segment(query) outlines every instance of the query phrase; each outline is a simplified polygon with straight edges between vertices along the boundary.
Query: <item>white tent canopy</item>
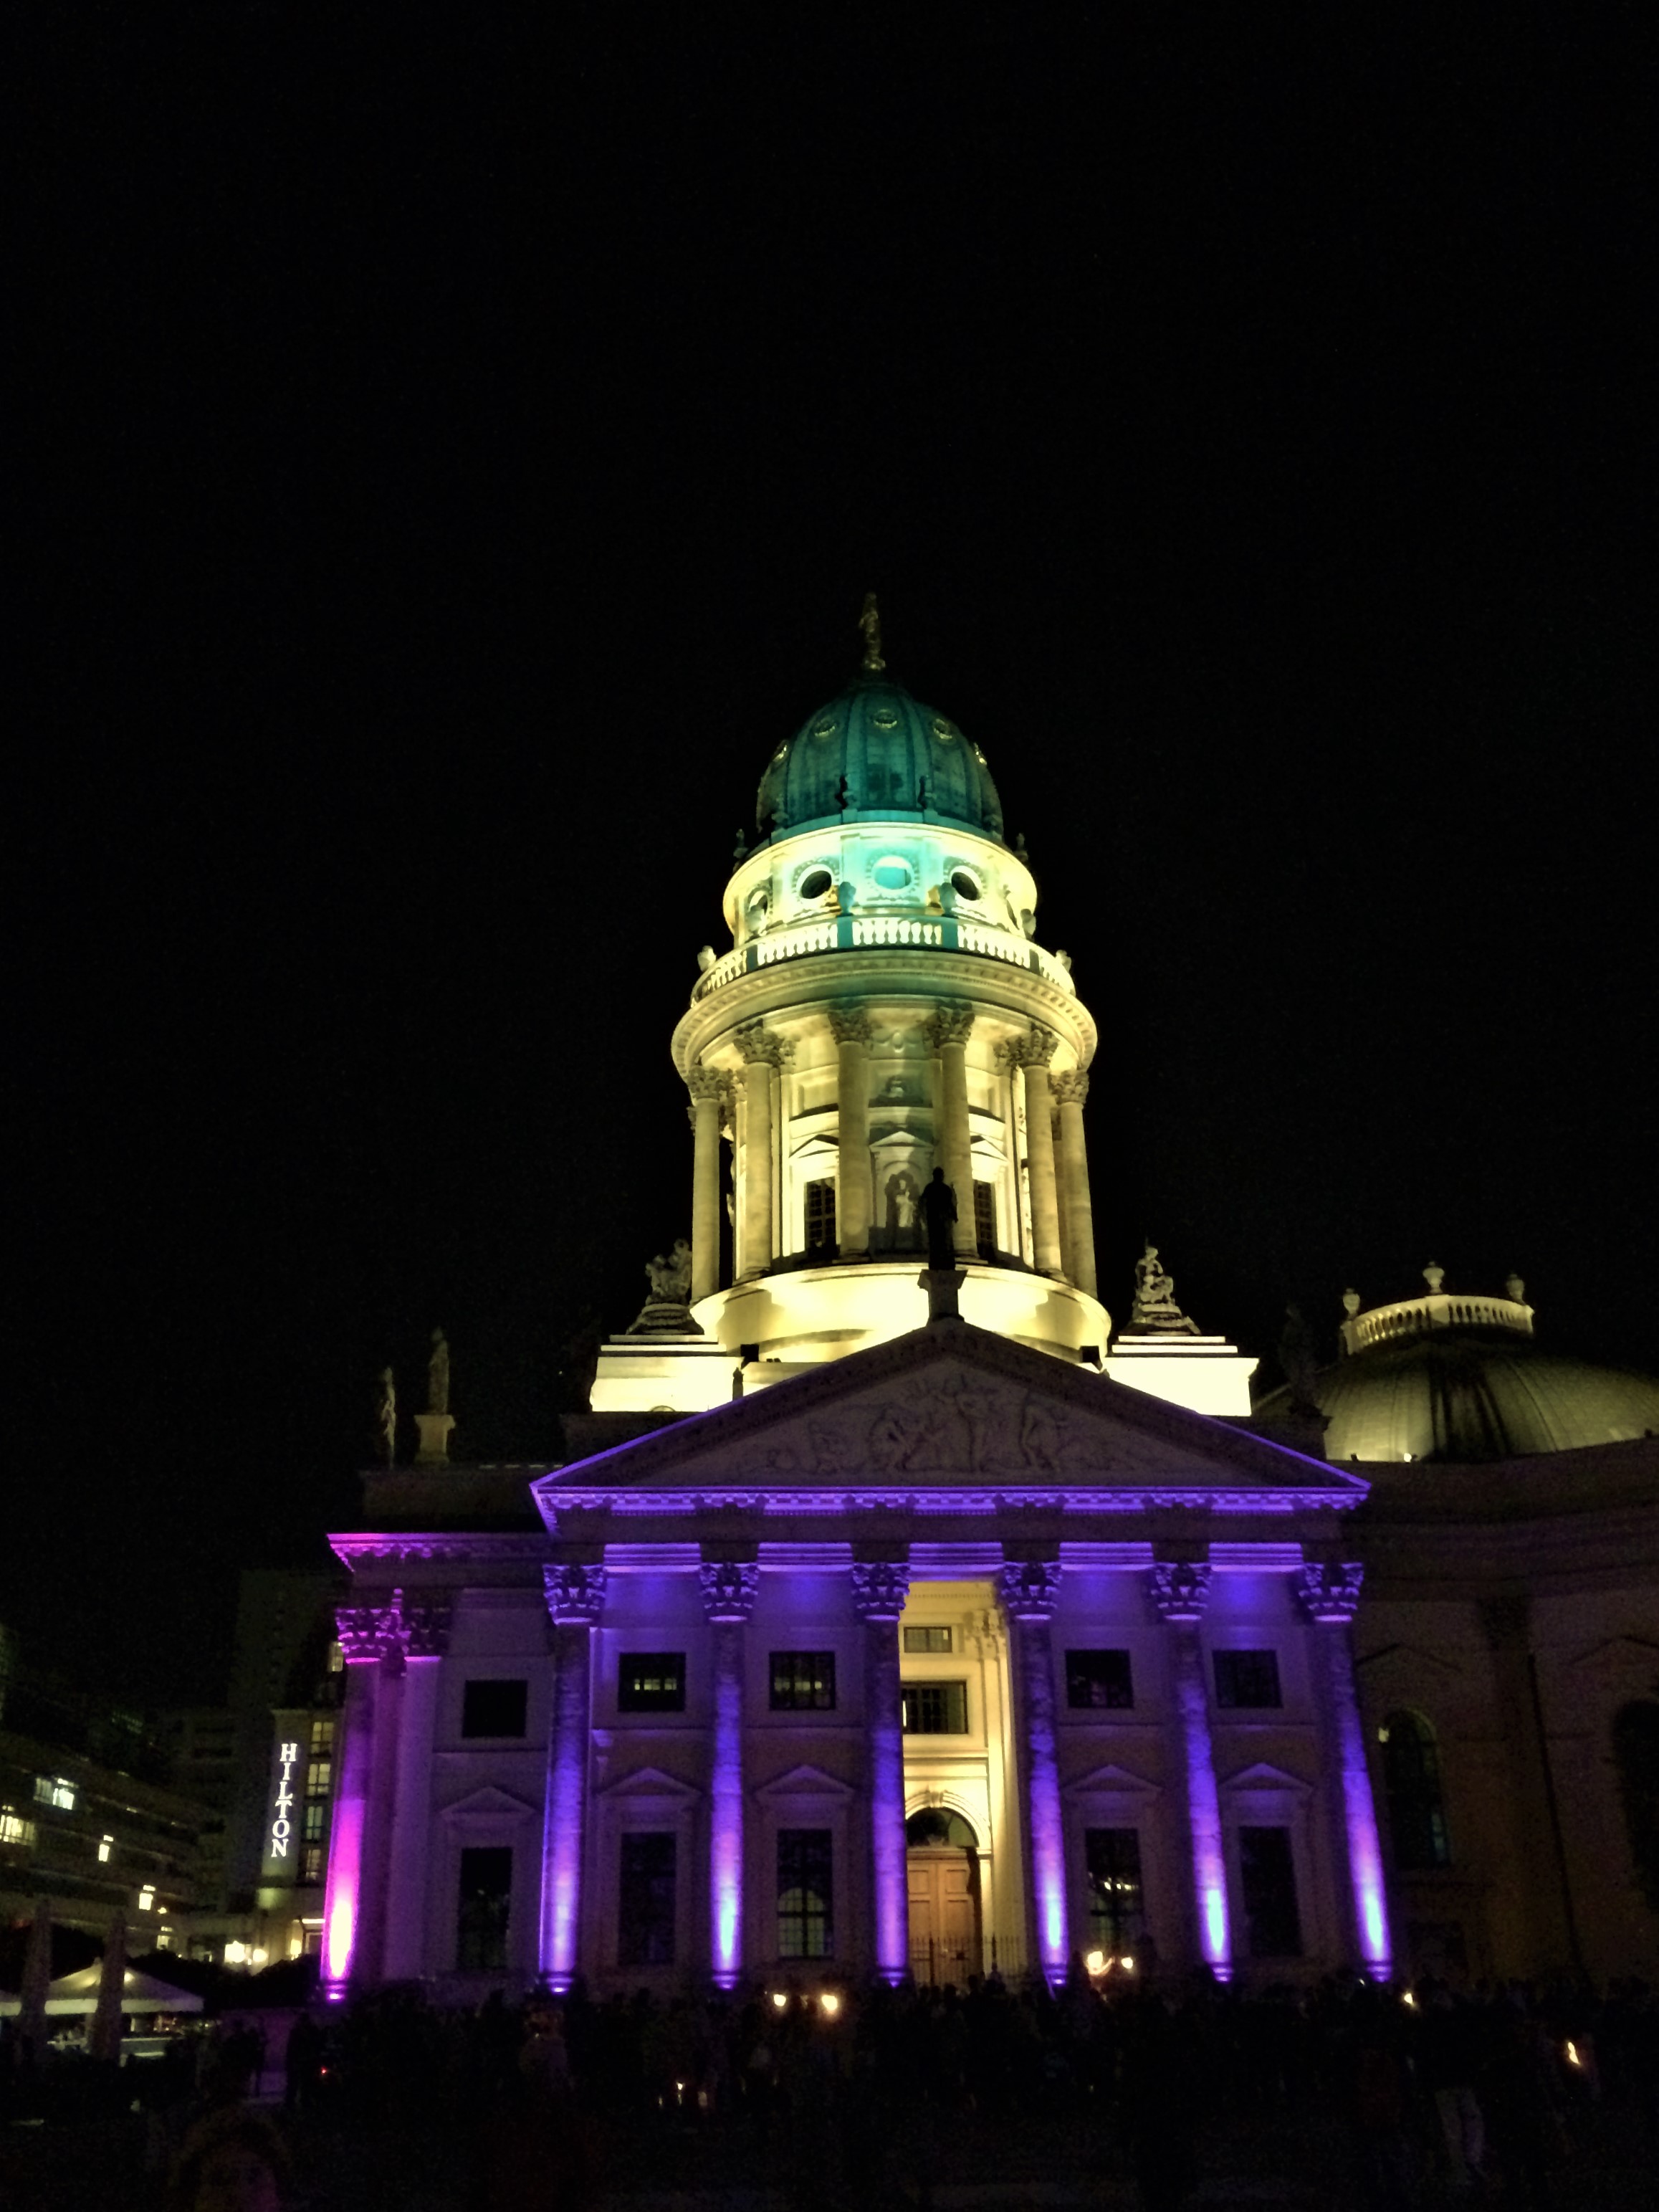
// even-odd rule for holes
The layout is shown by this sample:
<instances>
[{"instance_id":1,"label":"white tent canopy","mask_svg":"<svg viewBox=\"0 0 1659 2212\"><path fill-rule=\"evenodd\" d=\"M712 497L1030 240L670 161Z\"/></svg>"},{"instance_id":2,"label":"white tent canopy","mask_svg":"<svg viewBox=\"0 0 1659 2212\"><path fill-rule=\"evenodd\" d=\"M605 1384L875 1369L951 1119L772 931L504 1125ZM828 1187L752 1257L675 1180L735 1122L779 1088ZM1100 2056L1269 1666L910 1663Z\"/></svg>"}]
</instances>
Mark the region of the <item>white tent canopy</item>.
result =
<instances>
[{"instance_id":1,"label":"white tent canopy","mask_svg":"<svg viewBox=\"0 0 1659 2212\"><path fill-rule=\"evenodd\" d=\"M204 1999L129 1966L124 1975L121 2009L124 2015L201 2012ZM51 1982L45 2008L48 2015L79 2014L90 2015L96 2011L102 1966L98 1961L77 1972ZM0 1995L0 2016L16 2015L21 2008L18 1996Z\"/></svg>"}]
</instances>

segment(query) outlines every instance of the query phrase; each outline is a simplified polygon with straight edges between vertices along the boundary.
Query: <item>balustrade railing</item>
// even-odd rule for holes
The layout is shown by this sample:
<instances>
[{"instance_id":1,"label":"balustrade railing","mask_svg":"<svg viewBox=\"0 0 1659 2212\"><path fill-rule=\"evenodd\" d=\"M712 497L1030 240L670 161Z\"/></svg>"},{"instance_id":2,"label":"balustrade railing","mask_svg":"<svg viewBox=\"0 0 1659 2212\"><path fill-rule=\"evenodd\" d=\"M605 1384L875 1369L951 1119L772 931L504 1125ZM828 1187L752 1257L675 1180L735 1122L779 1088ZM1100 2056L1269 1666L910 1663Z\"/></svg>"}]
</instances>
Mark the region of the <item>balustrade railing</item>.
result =
<instances>
[{"instance_id":1,"label":"balustrade railing","mask_svg":"<svg viewBox=\"0 0 1659 2212\"><path fill-rule=\"evenodd\" d=\"M744 974L794 958L844 950L905 946L963 952L1033 971L1070 995L1076 995L1070 971L1053 956L1020 935L948 917L892 915L835 916L759 935L717 959L699 978L692 992L692 1003L697 1004Z\"/></svg>"},{"instance_id":2,"label":"balustrade railing","mask_svg":"<svg viewBox=\"0 0 1659 2212\"><path fill-rule=\"evenodd\" d=\"M1438 1292L1376 1308L1350 1318L1342 1324L1341 1334L1345 1350L1353 1354L1379 1344L1410 1339L1441 1328L1486 1327L1530 1336L1534 1332L1531 1308L1505 1297Z\"/></svg>"}]
</instances>

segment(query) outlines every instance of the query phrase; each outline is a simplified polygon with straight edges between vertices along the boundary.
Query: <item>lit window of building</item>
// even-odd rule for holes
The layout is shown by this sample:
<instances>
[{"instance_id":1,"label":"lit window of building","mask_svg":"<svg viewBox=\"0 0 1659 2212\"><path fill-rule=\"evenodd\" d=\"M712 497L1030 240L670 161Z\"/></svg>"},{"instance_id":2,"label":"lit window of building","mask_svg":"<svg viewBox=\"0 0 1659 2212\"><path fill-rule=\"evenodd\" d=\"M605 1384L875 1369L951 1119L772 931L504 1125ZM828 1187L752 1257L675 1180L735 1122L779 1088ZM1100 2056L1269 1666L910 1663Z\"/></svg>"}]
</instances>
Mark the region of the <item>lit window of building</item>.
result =
<instances>
[{"instance_id":1,"label":"lit window of building","mask_svg":"<svg viewBox=\"0 0 1659 2212\"><path fill-rule=\"evenodd\" d=\"M74 1810L76 1801L76 1787L73 1781L63 1777L37 1776L35 1783L35 1802L64 1810Z\"/></svg>"},{"instance_id":2,"label":"lit window of building","mask_svg":"<svg viewBox=\"0 0 1659 2212\"><path fill-rule=\"evenodd\" d=\"M154 1908L155 1893L153 1887L147 1885L140 1890L137 1905L139 1911L148 1911Z\"/></svg>"},{"instance_id":3,"label":"lit window of building","mask_svg":"<svg viewBox=\"0 0 1659 2212\"><path fill-rule=\"evenodd\" d=\"M35 1841L35 1826L33 1822L18 1813L11 1806L0 1806L0 1844L30 1845Z\"/></svg>"},{"instance_id":4,"label":"lit window of building","mask_svg":"<svg viewBox=\"0 0 1659 2212\"><path fill-rule=\"evenodd\" d=\"M114 1837L106 1833L100 1837L97 1850L98 1862L101 1864L109 1863L112 1857L114 1844Z\"/></svg>"}]
</instances>

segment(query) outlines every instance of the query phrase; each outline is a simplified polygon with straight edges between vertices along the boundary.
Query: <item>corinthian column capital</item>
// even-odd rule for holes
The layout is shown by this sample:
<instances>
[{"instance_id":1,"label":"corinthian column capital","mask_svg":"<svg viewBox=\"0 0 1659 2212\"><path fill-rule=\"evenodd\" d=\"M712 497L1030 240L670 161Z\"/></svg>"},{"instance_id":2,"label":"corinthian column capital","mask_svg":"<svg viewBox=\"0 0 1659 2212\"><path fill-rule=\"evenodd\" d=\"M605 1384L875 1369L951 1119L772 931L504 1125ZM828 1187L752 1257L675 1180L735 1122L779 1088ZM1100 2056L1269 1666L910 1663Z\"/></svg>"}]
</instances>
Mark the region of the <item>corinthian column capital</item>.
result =
<instances>
[{"instance_id":1,"label":"corinthian column capital","mask_svg":"<svg viewBox=\"0 0 1659 2212\"><path fill-rule=\"evenodd\" d=\"M1081 1106L1086 1102L1089 1091L1090 1078L1086 1073L1077 1071L1051 1076L1051 1093L1058 1104L1073 1103Z\"/></svg>"},{"instance_id":2,"label":"corinthian column capital","mask_svg":"<svg viewBox=\"0 0 1659 2212\"><path fill-rule=\"evenodd\" d=\"M602 1564L544 1565L544 1575L545 1595L549 1613L556 1625L595 1625L604 1606L608 1571Z\"/></svg>"},{"instance_id":3,"label":"corinthian column capital","mask_svg":"<svg viewBox=\"0 0 1659 2212\"><path fill-rule=\"evenodd\" d=\"M947 1001L940 1004L923 1028L922 1033L933 1050L938 1051L947 1044L965 1044L972 1032L975 1018L974 1008L966 1002Z\"/></svg>"},{"instance_id":4,"label":"corinthian column capital","mask_svg":"<svg viewBox=\"0 0 1659 2212\"><path fill-rule=\"evenodd\" d=\"M1208 1598L1213 1571L1208 1564L1161 1562L1152 1568L1152 1595L1161 1617L1168 1622L1192 1625L1200 1619Z\"/></svg>"},{"instance_id":5,"label":"corinthian column capital","mask_svg":"<svg viewBox=\"0 0 1659 2212\"><path fill-rule=\"evenodd\" d=\"M347 1663L364 1663L388 1658L433 1657L441 1656L447 1647L452 1613L448 1603L407 1601L401 1589L394 1589L386 1605L344 1606L336 1609L337 1632Z\"/></svg>"},{"instance_id":6,"label":"corinthian column capital","mask_svg":"<svg viewBox=\"0 0 1659 2212\"><path fill-rule=\"evenodd\" d=\"M707 1616L713 1622L740 1622L748 1620L757 1594L759 1573L757 1564L726 1561L705 1561L698 1567L699 1584Z\"/></svg>"},{"instance_id":7,"label":"corinthian column capital","mask_svg":"<svg viewBox=\"0 0 1659 2212\"><path fill-rule=\"evenodd\" d=\"M693 1102L720 1101L729 1079L719 1071L697 1066L689 1072L686 1079L689 1091Z\"/></svg>"},{"instance_id":8,"label":"corinthian column capital","mask_svg":"<svg viewBox=\"0 0 1659 2212\"><path fill-rule=\"evenodd\" d=\"M1318 1625L1341 1626L1352 1620L1358 1602L1364 1575L1363 1564L1349 1562L1336 1565L1308 1565L1297 1571L1293 1579L1297 1601L1309 1620Z\"/></svg>"},{"instance_id":9,"label":"corinthian column capital","mask_svg":"<svg viewBox=\"0 0 1659 2212\"><path fill-rule=\"evenodd\" d=\"M903 1610L908 1596L910 1577L908 1564L897 1562L856 1563L851 1570L854 1610L866 1621L896 1621Z\"/></svg>"},{"instance_id":10,"label":"corinthian column capital","mask_svg":"<svg viewBox=\"0 0 1659 2212\"><path fill-rule=\"evenodd\" d=\"M998 1571L998 1591L1009 1618L1022 1620L1046 1620L1050 1618L1056 1604L1061 1571L1059 1561L1028 1561L1006 1564Z\"/></svg>"},{"instance_id":11,"label":"corinthian column capital","mask_svg":"<svg viewBox=\"0 0 1659 2212\"><path fill-rule=\"evenodd\" d=\"M1047 1069L1059 1047L1059 1038L1056 1033L1039 1024L1033 1024L1025 1036L1011 1041L1006 1049L1011 1062L1023 1066Z\"/></svg>"},{"instance_id":12,"label":"corinthian column capital","mask_svg":"<svg viewBox=\"0 0 1659 2212\"><path fill-rule=\"evenodd\" d=\"M872 1024L866 1006L856 1001L831 1005L827 1011L833 1037L838 1044L849 1042L868 1044L872 1035Z\"/></svg>"},{"instance_id":13,"label":"corinthian column capital","mask_svg":"<svg viewBox=\"0 0 1659 2212\"><path fill-rule=\"evenodd\" d=\"M739 1026L733 1035L746 1062L750 1064L766 1063L780 1067L790 1064L795 1056L793 1042L767 1030L763 1022L757 1021Z\"/></svg>"}]
</instances>

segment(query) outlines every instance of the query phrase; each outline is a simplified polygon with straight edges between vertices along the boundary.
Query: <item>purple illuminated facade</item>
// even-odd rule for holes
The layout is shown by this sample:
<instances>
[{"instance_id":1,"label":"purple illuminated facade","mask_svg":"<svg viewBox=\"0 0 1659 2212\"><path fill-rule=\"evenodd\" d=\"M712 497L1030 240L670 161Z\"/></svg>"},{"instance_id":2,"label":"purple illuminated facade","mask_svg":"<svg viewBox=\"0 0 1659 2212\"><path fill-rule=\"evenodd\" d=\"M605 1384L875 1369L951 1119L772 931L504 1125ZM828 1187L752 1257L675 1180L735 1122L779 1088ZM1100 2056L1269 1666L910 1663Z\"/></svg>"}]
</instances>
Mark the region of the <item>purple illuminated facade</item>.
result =
<instances>
[{"instance_id":1,"label":"purple illuminated facade","mask_svg":"<svg viewBox=\"0 0 1659 2212\"><path fill-rule=\"evenodd\" d=\"M360 1589L340 1623L350 1680L326 1901L324 1966L330 1990L410 1978L468 1998L486 1986L750 1986L775 1975L948 1978L993 1969L1062 1982L1079 1955L1107 1944L1224 1978L1389 1964L1387 1907L1347 1625L1359 1583L1332 1539L1364 1488L1356 1479L950 1319L557 1470L377 1479L378 1527L335 1540ZM1303 1943L1296 1960L1260 1957L1242 1844L1270 1828ZM1103 1850L1143 1871L1107 1899L1096 1888ZM1237 1711L1238 1682L1272 1682L1271 1710Z\"/></svg>"}]
</instances>

